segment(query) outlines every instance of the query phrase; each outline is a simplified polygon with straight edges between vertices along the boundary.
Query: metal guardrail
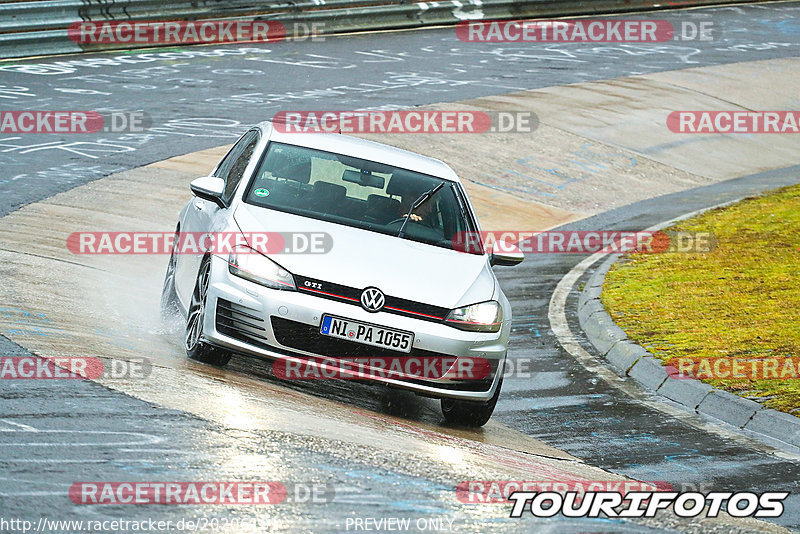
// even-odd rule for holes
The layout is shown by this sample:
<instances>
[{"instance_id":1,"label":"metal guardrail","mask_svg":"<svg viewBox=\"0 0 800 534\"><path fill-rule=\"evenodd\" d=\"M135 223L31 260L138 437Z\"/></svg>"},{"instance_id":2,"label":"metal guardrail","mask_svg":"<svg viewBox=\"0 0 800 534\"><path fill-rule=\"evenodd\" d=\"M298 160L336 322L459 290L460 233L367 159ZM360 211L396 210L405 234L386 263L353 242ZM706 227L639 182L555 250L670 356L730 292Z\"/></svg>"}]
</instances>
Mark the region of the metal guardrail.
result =
<instances>
[{"instance_id":1,"label":"metal guardrail","mask_svg":"<svg viewBox=\"0 0 800 534\"><path fill-rule=\"evenodd\" d=\"M72 23L84 21L102 22L106 21L244 19L276 20L287 26L288 38L300 24L322 23L320 33L328 34L364 30L397 29L452 24L467 20L487 20L585 15L738 3L742 0L454 0L423 2L403 0L279 0L267 3L250 0L179 0L169 3L159 0L40 0L34 1L0 2L0 59L103 50L136 48L134 43L79 44L70 40L67 29Z\"/></svg>"}]
</instances>

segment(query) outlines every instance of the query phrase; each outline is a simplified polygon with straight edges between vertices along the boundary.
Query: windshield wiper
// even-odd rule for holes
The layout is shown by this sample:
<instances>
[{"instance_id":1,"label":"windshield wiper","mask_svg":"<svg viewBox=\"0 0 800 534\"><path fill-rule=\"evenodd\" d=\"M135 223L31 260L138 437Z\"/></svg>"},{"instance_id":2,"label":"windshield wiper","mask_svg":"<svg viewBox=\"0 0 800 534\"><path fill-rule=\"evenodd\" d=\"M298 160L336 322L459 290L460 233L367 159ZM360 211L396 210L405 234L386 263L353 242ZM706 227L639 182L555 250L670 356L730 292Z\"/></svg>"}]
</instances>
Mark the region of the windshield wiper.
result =
<instances>
[{"instance_id":1,"label":"windshield wiper","mask_svg":"<svg viewBox=\"0 0 800 534\"><path fill-rule=\"evenodd\" d=\"M444 182L440 182L436 186L420 195L412 204L398 233L397 237L403 238L404 234L405 228L410 219L413 212L432 197L444 186Z\"/></svg>"}]
</instances>

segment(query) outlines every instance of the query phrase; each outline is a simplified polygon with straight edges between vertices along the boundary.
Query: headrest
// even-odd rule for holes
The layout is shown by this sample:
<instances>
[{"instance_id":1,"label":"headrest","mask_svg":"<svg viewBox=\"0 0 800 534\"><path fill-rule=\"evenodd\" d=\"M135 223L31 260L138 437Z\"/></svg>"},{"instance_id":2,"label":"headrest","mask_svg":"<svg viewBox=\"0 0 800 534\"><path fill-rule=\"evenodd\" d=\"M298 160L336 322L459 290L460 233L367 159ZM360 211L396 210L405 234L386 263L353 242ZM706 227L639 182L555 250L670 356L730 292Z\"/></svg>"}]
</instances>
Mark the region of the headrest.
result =
<instances>
[{"instance_id":1,"label":"headrest","mask_svg":"<svg viewBox=\"0 0 800 534\"><path fill-rule=\"evenodd\" d=\"M388 195L413 196L418 196L433 186L428 180L414 173L400 169L396 169L392 174L386 191Z\"/></svg>"},{"instance_id":2,"label":"headrest","mask_svg":"<svg viewBox=\"0 0 800 534\"><path fill-rule=\"evenodd\" d=\"M313 185L314 190L320 194L324 194L333 198L338 198L346 196L347 190L344 186L339 185L328 182L322 181L316 181Z\"/></svg>"},{"instance_id":3,"label":"headrest","mask_svg":"<svg viewBox=\"0 0 800 534\"><path fill-rule=\"evenodd\" d=\"M267 168L271 170L274 176L303 183L309 183L311 174L311 159L307 156L291 157L286 152L270 150L267 161Z\"/></svg>"},{"instance_id":4,"label":"headrest","mask_svg":"<svg viewBox=\"0 0 800 534\"><path fill-rule=\"evenodd\" d=\"M385 207L391 205L399 206L400 202L396 199L393 199L383 195L372 194L367 197L368 206L379 207L377 208Z\"/></svg>"}]
</instances>

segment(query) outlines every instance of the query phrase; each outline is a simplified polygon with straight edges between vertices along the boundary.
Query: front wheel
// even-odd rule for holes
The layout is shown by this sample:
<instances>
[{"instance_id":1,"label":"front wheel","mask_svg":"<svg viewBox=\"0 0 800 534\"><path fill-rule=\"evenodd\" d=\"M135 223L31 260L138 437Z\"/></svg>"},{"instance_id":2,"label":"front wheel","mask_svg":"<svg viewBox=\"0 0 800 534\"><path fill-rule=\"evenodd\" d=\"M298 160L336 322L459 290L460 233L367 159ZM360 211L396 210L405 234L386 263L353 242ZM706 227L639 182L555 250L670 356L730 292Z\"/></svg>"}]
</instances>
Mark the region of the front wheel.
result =
<instances>
[{"instance_id":1,"label":"front wheel","mask_svg":"<svg viewBox=\"0 0 800 534\"><path fill-rule=\"evenodd\" d=\"M502 385L503 378L501 376L494 394L488 401L468 401L445 398L441 399L441 407L445 420L449 423L457 426L480 427L486 424L492 415L499 397Z\"/></svg>"},{"instance_id":2,"label":"front wheel","mask_svg":"<svg viewBox=\"0 0 800 534\"><path fill-rule=\"evenodd\" d=\"M189 358L205 363L218 366L225 366L232 356L227 352L212 346L202 340L203 327L205 319L207 292L210 278L211 262L209 258L205 258L200 267L196 284L192 296L191 303L189 307L185 339L185 349Z\"/></svg>"}]
</instances>

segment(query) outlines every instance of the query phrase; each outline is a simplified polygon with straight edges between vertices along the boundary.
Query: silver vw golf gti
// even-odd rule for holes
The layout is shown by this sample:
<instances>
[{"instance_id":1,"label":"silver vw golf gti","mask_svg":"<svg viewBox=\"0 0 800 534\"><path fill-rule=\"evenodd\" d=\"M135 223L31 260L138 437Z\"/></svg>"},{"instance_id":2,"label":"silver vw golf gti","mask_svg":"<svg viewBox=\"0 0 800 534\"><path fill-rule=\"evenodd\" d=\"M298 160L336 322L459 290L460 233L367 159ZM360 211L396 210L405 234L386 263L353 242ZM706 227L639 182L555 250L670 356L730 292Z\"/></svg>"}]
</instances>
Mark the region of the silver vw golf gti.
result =
<instances>
[{"instance_id":1,"label":"silver vw golf gti","mask_svg":"<svg viewBox=\"0 0 800 534\"><path fill-rule=\"evenodd\" d=\"M225 365L237 353L269 358L286 371L314 368L321 376L366 379L440 399L445 420L456 425L481 426L491 417L500 392L511 322L511 309L492 270L492 265L513 265L524 259L520 252L459 246L465 236L479 235L479 226L466 193L454 171L443 162L388 146L340 134L293 134L279 131L265 121L243 135L209 176L191 182L193 197L180 212L175 238L204 232L240 236L232 250L171 254L160 303L165 314L178 312L186 321L185 346L188 357L214 365ZM298 253L290 247L265 252L253 244L254 236L262 234L286 236L316 234L326 235L330 246L322 254Z\"/></svg>"}]
</instances>

